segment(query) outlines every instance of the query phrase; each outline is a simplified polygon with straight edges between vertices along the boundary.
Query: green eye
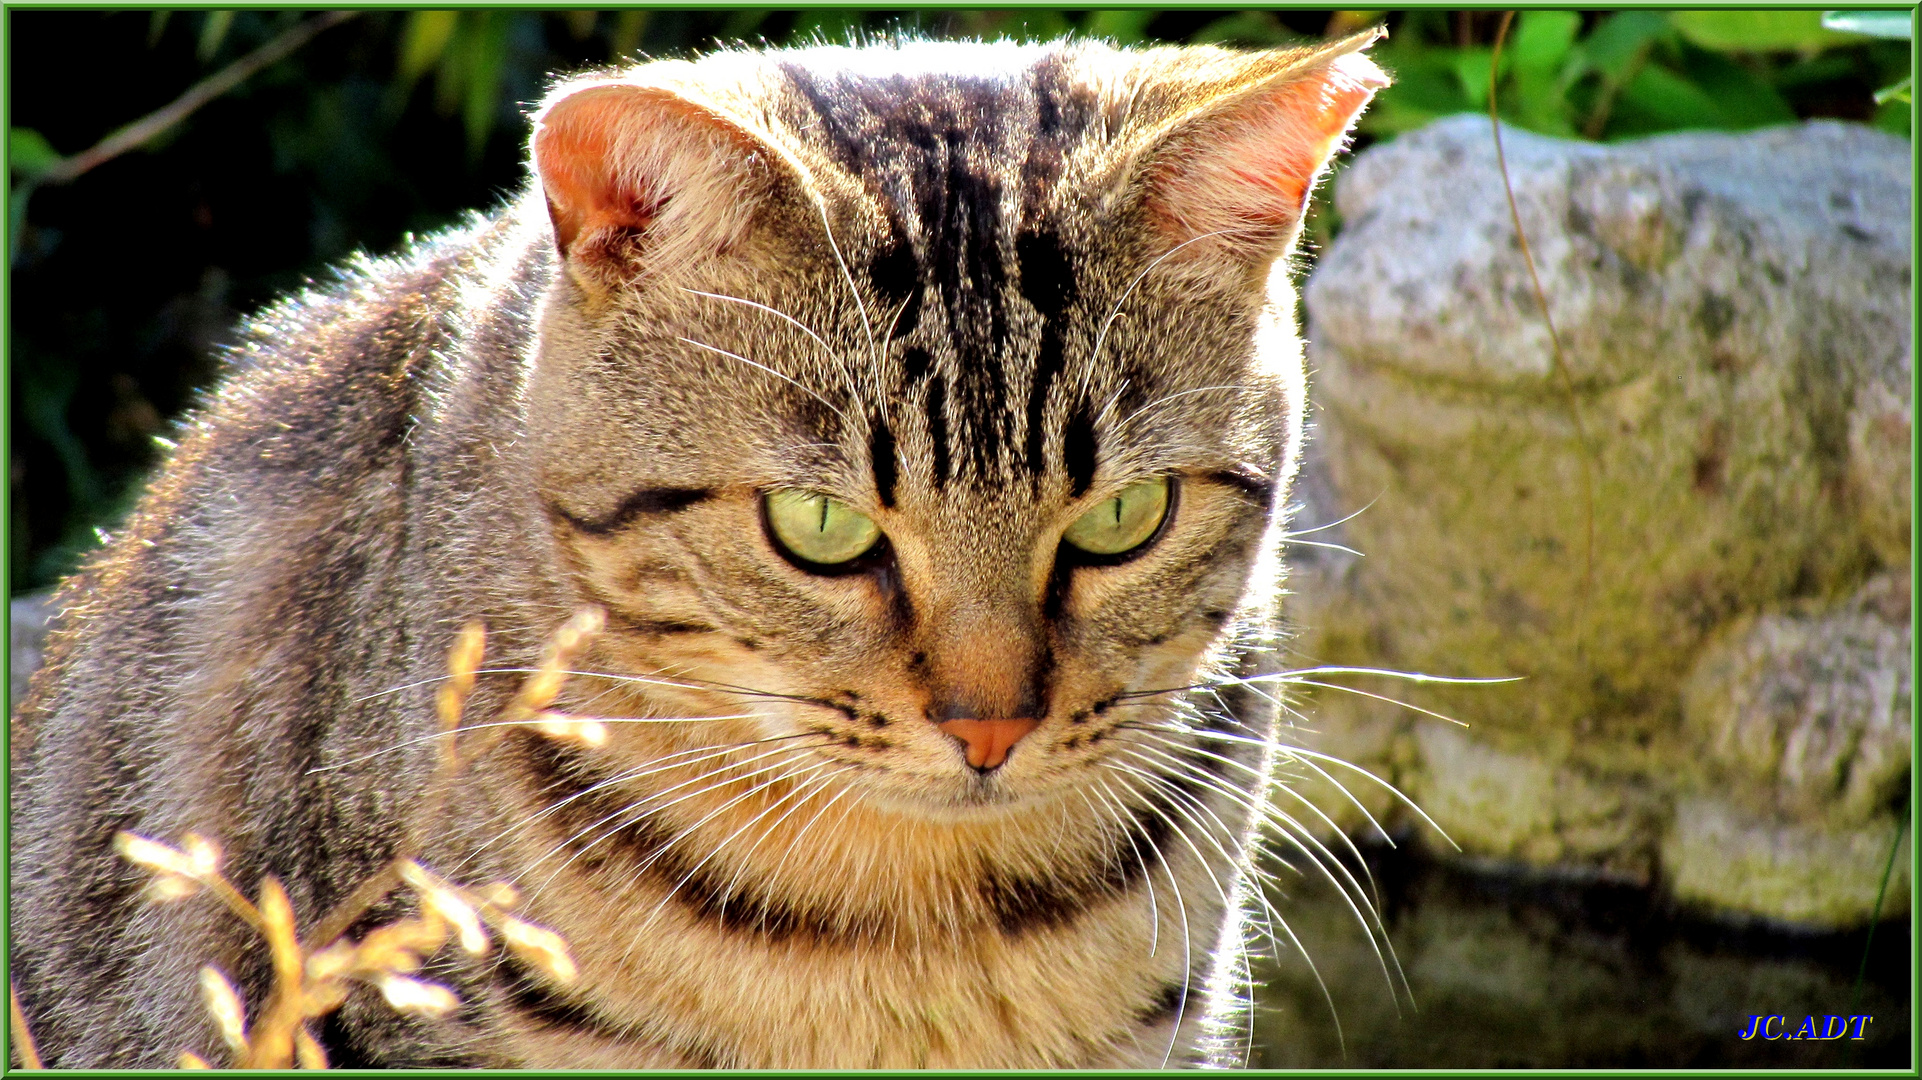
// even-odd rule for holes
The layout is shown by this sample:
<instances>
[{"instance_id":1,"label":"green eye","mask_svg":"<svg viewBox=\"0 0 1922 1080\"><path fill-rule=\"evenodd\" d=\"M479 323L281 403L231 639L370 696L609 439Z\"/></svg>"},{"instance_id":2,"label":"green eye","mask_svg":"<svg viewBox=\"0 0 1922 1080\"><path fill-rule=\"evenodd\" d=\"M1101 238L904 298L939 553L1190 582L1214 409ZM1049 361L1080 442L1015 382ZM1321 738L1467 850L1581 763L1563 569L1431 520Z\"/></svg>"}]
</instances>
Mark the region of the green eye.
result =
<instances>
[{"instance_id":1,"label":"green eye","mask_svg":"<svg viewBox=\"0 0 1922 1080\"><path fill-rule=\"evenodd\" d=\"M1094 507L1074 522L1064 534L1065 541L1079 550L1096 555L1119 555L1139 547L1156 533L1167 513L1170 502L1170 483L1165 477L1133 484Z\"/></svg>"},{"instance_id":2,"label":"green eye","mask_svg":"<svg viewBox=\"0 0 1922 1080\"><path fill-rule=\"evenodd\" d=\"M839 501L820 494L794 490L768 492L764 502L767 522L774 539L789 553L806 562L831 566L851 561L873 548L880 536L880 529L872 519Z\"/></svg>"}]
</instances>

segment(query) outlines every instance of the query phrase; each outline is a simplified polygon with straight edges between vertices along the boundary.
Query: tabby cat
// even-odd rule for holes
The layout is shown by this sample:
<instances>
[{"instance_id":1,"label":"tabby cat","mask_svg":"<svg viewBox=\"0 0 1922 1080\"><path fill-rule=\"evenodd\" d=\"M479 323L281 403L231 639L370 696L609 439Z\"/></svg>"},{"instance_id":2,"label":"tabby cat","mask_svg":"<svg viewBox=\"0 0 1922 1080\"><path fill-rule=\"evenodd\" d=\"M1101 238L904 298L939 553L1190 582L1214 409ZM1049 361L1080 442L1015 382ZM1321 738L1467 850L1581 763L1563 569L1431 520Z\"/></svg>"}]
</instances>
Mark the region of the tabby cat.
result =
<instances>
[{"instance_id":1,"label":"tabby cat","mask_svg":"<svg viewBox=\"0 0 1922 1080\"><path fill-rule=\"evenodd\" d=\"M563 81L535 114L529 190L502 210L268 310L245 325L225 380L184 424L176 450L123 530L62 590L53 644L13 733L12 974L50 1066L152 1066L219 1043L194 990L200 964L216 963L257 1003L270 972L247 930L214 903L150 904L112 836L218 837L236 883L277 875L308 920L384 865L436 768L434 696L456 633L477 617L488 627L488 659L464 723L488 724L559 625L587 605L606 617L555 707L607 723L598 748L514 727L452 792L421 862L455 881L513 880L529 918L566 936L581 974L565 986L501 953L430 964L464 1004L441 1021L404 1018L358 994L317 1033L334 1064L577 1067L1099 1067L1234 1059L1250 849L1275 768L1273 704L1251 677L1271 670L1287 491L1301 442L1304 379L1288 259L1316 179L1383 78L1360 37L1293 51L932 43L725 52ZM402 893L360 924L397 916Z\"/></svg>"}]
</instances>

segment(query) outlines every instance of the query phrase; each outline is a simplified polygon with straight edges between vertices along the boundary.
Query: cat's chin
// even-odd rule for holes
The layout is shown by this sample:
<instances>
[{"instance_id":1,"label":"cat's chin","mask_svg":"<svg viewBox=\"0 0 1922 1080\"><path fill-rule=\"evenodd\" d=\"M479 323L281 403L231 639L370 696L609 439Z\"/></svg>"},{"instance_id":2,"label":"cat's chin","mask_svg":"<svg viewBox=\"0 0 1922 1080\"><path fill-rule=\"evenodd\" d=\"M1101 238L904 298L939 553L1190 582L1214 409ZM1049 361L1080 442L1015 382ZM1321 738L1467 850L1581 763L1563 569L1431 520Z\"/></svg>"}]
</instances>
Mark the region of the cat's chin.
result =
<instances>
[{"instance_id":1,"label":"cat's chin","mask_svg":"<svg viewBox=\"0 0 1922 1080\"><path fill-rule=\"evenodd\" d=\"M1049 801L1050 792L1030 783L1011 785L1000 778L966 776L928 783L922 790L906 790L892 786L874 786L866 794L866 802L883 811L940 822L976 823L1040 807Z\"/></svg>"}]
</instances>

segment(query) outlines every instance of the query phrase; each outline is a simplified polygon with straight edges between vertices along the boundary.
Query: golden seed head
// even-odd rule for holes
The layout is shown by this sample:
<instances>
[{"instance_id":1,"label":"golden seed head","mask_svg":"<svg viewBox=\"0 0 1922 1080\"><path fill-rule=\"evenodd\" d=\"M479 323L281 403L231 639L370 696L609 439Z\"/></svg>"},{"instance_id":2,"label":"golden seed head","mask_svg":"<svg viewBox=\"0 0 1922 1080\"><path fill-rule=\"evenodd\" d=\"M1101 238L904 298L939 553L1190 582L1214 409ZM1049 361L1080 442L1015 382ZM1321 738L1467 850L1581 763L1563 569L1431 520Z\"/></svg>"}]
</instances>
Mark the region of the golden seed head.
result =
<instances>
[{"instance_id":1,"label":"golden seed head","mask_svg":"<svg viewBox=\"0 0 1922 1080\"><path fill-rule=\"evenodd\" d=\"M561 741L574 742L593 748L604 746L608 738L606 725L598 719L579 717L552 711L539 713L533 726L541 734Z\"/></svg>"},{"instance_id":2,"label":"golden seed head","mask_svg":"<svg viewBox=\"0 0 1922 1080\"><path fill-rule=\"evenodd\" d=\"M224 1042L236 1054L243 1054L248 1049L244 1023L244 1009L239 994L222 973L212 966L204 966L199 973L199 983L207 1010Z\"/></svg>"},{"instance_id":3,"label":"golden seed head","mask_svg":"<svg viewBox=\"0 0 1922 1080\"><path fill-rule=\"evenodd\" d=\"M498 925L504 944L516 955L559 982L566 983L571 982L578 976L578 969L569 952L567 944L561 936L552 931L510 916L502 919Z\"/></svg>"},{"instance_id":4,"label":"golden seed head","mask_svg":"<svg viewBox=\"0 0 1922 1080\"><path fill-rule=\"evenodd\" d=\"M376 983L388 1003L398 1011L430 1017L442 1016L456 1008L459 1002L455 995L444 986L398 975L389 974L380 977Z\"/></svg>"},{"instance_id":5,"label":"golden seed head","mask_svg":"<svg viewBox=\"0 0 1922 1080\"><path fill-rule=\"evenodd\" d=\"M183 846L187 857L200 877L210 877L218 872L222 856L221 850L215 842L196 833L187 833L183 840Z\"/></svg>"},{"instance_id":6,"label":"golden seed head","mask_svg":"<svg viewBox=\"0 0 1922 1080\"><path fill-rule=\"evenodd\" d=\"M462 949L474 956L485 955L489 946L489 939L482 928L478 914L462 897L448 889L430 889L422 892L423 903L452 926Z\"/></svg>"},{"instance_id":7,"label":"golden seed head","mask_svg":"<svg viewBox=\"0 0 1922 1080\"><path fill-rule=\"evenodd\" d=\"M194 862L187 854L161 843L123 831L115 834L113 845L117 853L131 862L151 871L190 877L196 876L197 870Z\"/></svg>"},{"instance_id":8,"label":"golden seed head","mask_svg":"<svg viewBox=\"0 0 1922 1080\"><path fill-rule=\"evenodd\" d=\"M325 983L347 974L353 969L356 961L356 947L346 942L338 942L315 953L308 958L305 965L306 978L312 983Z\"/></svg>"},{"instance_id":9,"label":"golden seed head","mask_svg":"<svg viewBox=\"0 0 1922 1080\"><path fill-rule=\"evenodd\" d=\"M159 904L172 902L196 895L200 890L200 885L194 880L174 874L161 873L149 882L143 891L143 897L151 903Z\"/></svg>"}]
</instances>

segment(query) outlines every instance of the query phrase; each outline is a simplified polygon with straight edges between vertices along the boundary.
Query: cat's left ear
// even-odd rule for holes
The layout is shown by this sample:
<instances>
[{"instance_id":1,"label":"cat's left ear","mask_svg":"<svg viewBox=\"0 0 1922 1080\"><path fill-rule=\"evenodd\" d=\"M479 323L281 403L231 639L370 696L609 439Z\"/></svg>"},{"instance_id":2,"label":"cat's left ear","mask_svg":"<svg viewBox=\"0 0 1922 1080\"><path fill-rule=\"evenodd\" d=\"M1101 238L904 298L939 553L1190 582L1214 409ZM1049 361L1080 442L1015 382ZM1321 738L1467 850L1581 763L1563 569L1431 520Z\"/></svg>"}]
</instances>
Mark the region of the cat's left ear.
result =
<instances>
[{"instance_id":1,"label":"cat's left ear","mask_svg":"<svg viewBox=\"0 0 1922 1080\"><path fill-rule=\"evenodd\" d=\"M1361 52L1383 34L1377 29L1325 46L1291 61L1278 72L1261 74L1165 125L1136 160L1137 176L1144 185L1144 209L1172 250L1187 245L1197 256L1205 251L1227 251L1254 262L1271 259L1285 252L1296 238L1311 195L1330 158L1344 145L1353 123L1376 92L1390 83L1387 75Z\"/></svg>"},{"instance_id":2,"label":"cat's left ear","mask_svg":"<svg viewBox=\"0 0 1922 1080\"><path fill-rule=\"evenodd\" d=\"M657 74L658 81L611 80L561 86L535 116L531 145L534 170L545 195L559 251L577 280L593 289L616 288L646 270L685 265L725 253L742 243L762 206L793 170L782 154L747 125L671 82L677 62L644 65L636 74Z\"/></svg>"}]
</instances>

